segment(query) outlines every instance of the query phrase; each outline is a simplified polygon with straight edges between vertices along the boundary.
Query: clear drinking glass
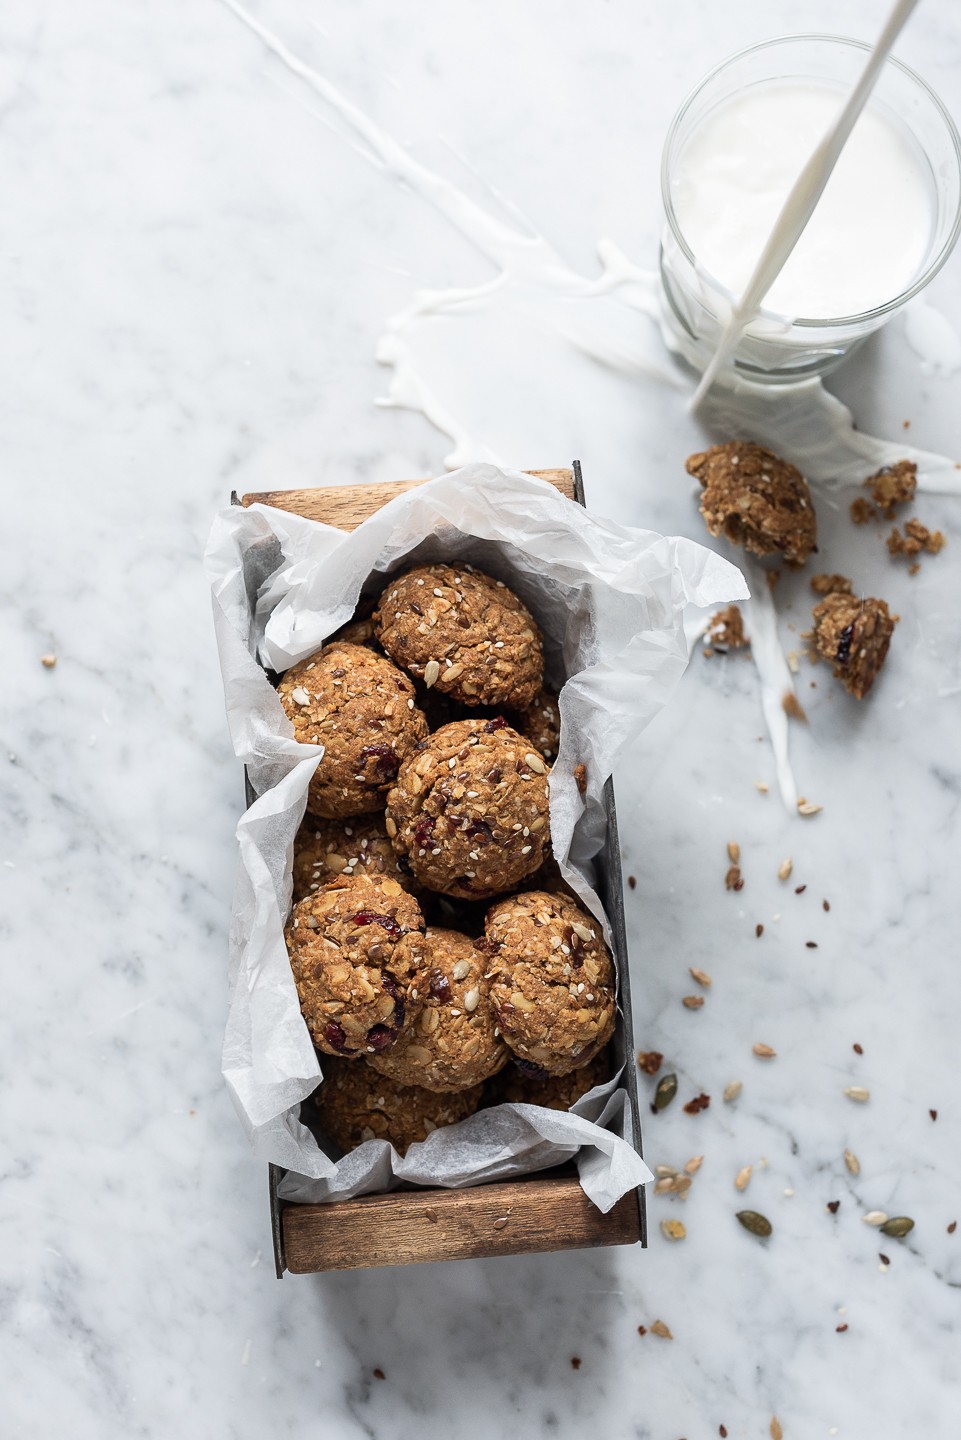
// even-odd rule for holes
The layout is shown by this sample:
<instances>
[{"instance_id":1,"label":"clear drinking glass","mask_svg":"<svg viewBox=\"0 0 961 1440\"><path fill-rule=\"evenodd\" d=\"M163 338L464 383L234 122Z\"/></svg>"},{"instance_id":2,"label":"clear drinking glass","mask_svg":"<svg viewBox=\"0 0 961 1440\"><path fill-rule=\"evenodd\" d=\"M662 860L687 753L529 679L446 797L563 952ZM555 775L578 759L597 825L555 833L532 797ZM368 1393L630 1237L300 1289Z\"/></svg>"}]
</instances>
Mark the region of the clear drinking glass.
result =
<instances>
[{"instance_id":1,"label":"clear drinking glass","mask_svg":"<svg viewBox=\"0 0 961 1440\"><path fill-rule=\"evenodd\" d=\"M929 191L931 226L926 252L911 283L871 310L836 316L790 316L763 309L741 338L733 363L737 372L760 383L785 383L829 372L931 280L949 256L961 226L961 144L954 122L930 87L901 61L887 59L868 105L886 115L912 144ZM759 43L720 63L687 97L672 121L663 150L661 180L665 216L660 255L662 318L678 350L697 370L704 370L712 355L736 297L699 262L681 228L672 199L672 175L688 140L714 109L752 86L777 81L830 83L838 89L839 106L862 70L870 47L859 41L830 35L787 36Z\"/></svg>"}]
</instances>

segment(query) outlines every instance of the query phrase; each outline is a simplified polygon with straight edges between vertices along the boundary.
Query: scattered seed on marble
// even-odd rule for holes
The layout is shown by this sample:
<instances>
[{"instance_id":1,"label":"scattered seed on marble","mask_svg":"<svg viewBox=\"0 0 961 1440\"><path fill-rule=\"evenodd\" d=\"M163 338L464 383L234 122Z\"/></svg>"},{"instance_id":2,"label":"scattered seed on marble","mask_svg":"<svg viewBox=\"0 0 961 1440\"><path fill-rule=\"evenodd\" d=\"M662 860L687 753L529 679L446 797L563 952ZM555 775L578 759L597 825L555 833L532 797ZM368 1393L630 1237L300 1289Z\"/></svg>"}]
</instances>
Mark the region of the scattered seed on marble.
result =
<instances>
[{"instance_id":1,"label":"scattered seed on marble","mask_svg":"<svg viewBox=\"0 0 961 1440\"><path fill-rule=\"evenodd\" d=\"M712 977L703 970L696 967L689 967L689 973L695 981L706 988L709 988L712 984Z\"/></svg>"},{"instance_id":2,"label":"scattered seed on marble","mask_svg":"<svg viewBox=\"0 0 961 1440\"><path fill-rule=\"evenodd\" d=\"M936 1109L930 1109L929 1114L932 1121L937 1121L938 1113Z\"/></svg>"},{"instance_id":3,"label":"scattered seed on marble","mask_svg":"<svg viewBox=\"0 0 961 1440\"><path fill-rule=\"evenodd\" d=\"M883 1252L879 1252L879 1258L883 1266L889 1266L891 1262L889 1257L884 1254Z\"/></svg>"},{"instance_id":4,"label":"scattered seed on marble","mask_svg":"<svg viewBox=\"0 0 961 1440\"><path fill-rule=\"evenodd\" d=\"M676 1074L672 1073L662 1077L656 1088L653 1105L656 1112L666 1109L676 1096L678 1085Z\"/></svg>"},{"instance_id":5,"label":"scattered seed on marble","mask_svg":"<svg viewBox=\"0 0 961 1440\"><path fill-rule=\"evenodd\" d=\"M777 1054L776 1050L770 1046L764 1043L758 1042L753 1045L752 1050L755 1056L762 1058L775 1058Z\"/></svg>"},{"instance_id":6,"label":"scattered seed on marble","mask_svg":"<svg viewBox=\"0 0 961 1440\"><path fill-rule=\"evenodd\" d=\"M44 668L51 669L55 667L57 663L57 656L54 654L46 654L41 657L41 664Z\"/></svg>"},{"instance_id":7,"label":"scattered seed on marble","mask_svg":"<svg viewBox=\"0 0 961 1440\"><path fill-rule=\"evenodd\" d=\"M783 1440L783 1430L777 1416L773 1416L770 1423L770 1432L771 1440Z\"/></svg>"},{"instance_id":8,"label":"scattered seed on marble","mask_svg":"<svg viewBox=\"0 0 961 1440\"><path fill-rule=\"evenodd\" d=\"M783 881L788 880L792 874L793 866L793 862L791 858L787 858L779 867L778 872L778 878Z\"/></svg>"},{"instance_id":9,"label":"scattered seed on marble","mask_svg":"<svg viewBox=\"0 0 961 1440\"><path fill-rule=\"evenodd\" d=\"M847 1323L843 1323L836 1326L836 1333L843 1333L847 1331L849 1327Z\"/></svg>"},{"instance_id":10,"label":"scattered seed on marble","mask_svg":"<svg viewBox=\"0 0 961 1440\"><path fill-rule=\"evenodd\" d=\"M764 932L764 925L761 923L757 923L755 929L756 938L760 938Z\"/></svg>"},{"instance_id":11,"label":"scattered seed on marble","mask_svg":"<svg viewBox=\"0 0 961 1440\"><path fill-rule=\"evenodd\" d=\"M695 1175L703 1163L704 1155L697 1155L688 1160L683 1168L688 1175Z\"/></svg>"},{"instance_id":12,"label":"scattered seed on marble","mask_svg":"<svg viewBox=\"0 0 961 1440\"><path fill-rule=\"evenodd\" d=\"M856 1102L861 1103L865 1103L870 1100L870 1092L866 1087L856 1086L846 1087L844 1092L847 1097Z\"/></svg>"},{"instance_id":13,"label":"scattered seed on marble","mask_svg":"<svg viewBox=\"0 0 961 1440\"><path fill-rule=\"evenodd\" d=\"M860 1174L861 1168L860 1162L857 1156L847 1148L843 1153L844 1162L850 1174L856 1177Z\"/></svg>"},{"instance_id":14,"label":"scattered seed on marble","mask_svg":"<svg viewBox=\"0 0 961 1440\"><path fill-rule=\"evenodd\" d=\"M826 1207L829 1212L833 1214L836 1214L840 1206L840 1202L838 1199L834 1201L828 1202Z\"/></svg>"},{"instance_id":15,"label":"scattered seed on marble","mask_svg":"<svg viewBox=\"0 0 961 1440\"><path fill-rule=\"evenodd\" d=\"M948 1224L947 1229L947 1234L954 1234L957 1228L957 1221L953 1221Z\"/></svg>"},{"instance_id":16,"label":"scattered seed on marble","mask_svg":"<svg viewBox=\"0 0 961 1440\"><path fill-rule=\"evenodd\" d=\"M807 887L807 883L795 887L794 893L798 895L805 893Z\"/></svg>"},{"instance_id":17,"label":"scattered seed on marble","mask_svg":"<svg viewBox=\"0 0 961 1440\"><path fill-rule=\"evenodd\" d=\"M660 1228L666 1239L673 1241L679 1241L686 1238L686 1229L682 1222L675 1220L662 1220L660 1223Z\"/></svg>"},{"instance_id":18,"label":"scattered seed on marble","mask_svg":"<svg viewBox=\"0 0 961 1440\"><path fill-rule=\"evenodd\" d=\"M879 1210L875 1210L869 1212L862 1216L862 1222L873 1227L883 1227L888 1220L888 1215L884 1212Z\"/></svg>"},{"instance_id":19,"label":"scattered seed on marble","mask_svg":"<svg viewBox=\"0 0 961 1440\"><path fill-rule=\"evenodd\" d=\"M740 847L738 843L730 840L727 844L727 852L730 862L734 865L739 864L740 858Z\"/></svg>"},{"instance_id":20,"label":"scattered seed on marble","mask_svg":"<svg viewBox=\"0 0 961 1440\"><path fill-rule=\"evenodd\" d=\"M737 1099L743 1088L742 1082L738 1081L731 1081L725 1088L723 1095L723 1101L730 1103Z\"/></svg>"},{"instance_id":21,"label":"scattered seed on marble","mask_svg":"<svg viewBox=\"0 0 961 1440\"><path fill-rule=\"evenodd\" d=\"M805 943L807 948L811 949L818 948L817 942L807 941Z\"/></svg>"},{"instance_id":22,"label":"scattered seed on marble","mask_svg":"<svg viewBox=\"0 0 961 1440\"><path fill-rule=\"evenodd\" d=\"M759 793L766 794L769 792L769 786L766 782L760 781L755 781L754 784Z\"/></svg>"},{"instance_id":23,"label":"scattered seed on marble","mask_svg":"<svg viewBox=\"0 0 961 1440\"><path fill-rule=\"evenodd\" d=\"M742 1168L737 1174L734 1181L735 1187L738 1191L742 1191L746 1189L751 1177L753 1168L750 1164Z\"/></svg>"},{"instance_id":24,"label":"scattered seed on marble","mask_svg":"<svg viewBox=\"0 0 961 1440\"><path fill-rule=\"evenodd\" d=\"M697 1009L702 1008L705 1002L705 997L702 995L687 995L682 998L682 1004L689 1009Z\"/></svg>"},{"instance_id":25,"label":"scattered seed on marble","mask_svg":"<svg viewBox=\"0 0 961 1440\"><path fill-rule=\"evenodd\" d=\"M627 879L629 888L633 891L636 887L637 882L635 875L628 875Z\"/></svg>"},{"instance_id":26,"label":"scattered seed on marble","mask_svg":"<svg viewBox=\"0 0 961 1440\"><path fill-rule=\"evenodd\" d=\"M825 912L829 912L831 907L829 903L826 899L822 899L822 908Z\"/></svg>"},{"instance_id":27,"label":"scattered seed on marble","mask_svg":"<svg viewBox=\"0 0 961 1440\"><path fill-rule=\"evenodd\" d=\"M664 1339L673 1339L672 1333L668 1326L660 1320L655 1320L650 1327L652 1333Z\"/></svg>"},{"instance_id":28,"label":"scattered seed on marble","mask_svg":"<svg viewBox=\"0 0 961 1440\"><path fill-rule=\"evenodd\" d=\"M678 1171L675 1167L664 1164L659 1164L654 1167L655 1176L662 1178L672 1178L677 1175Z\"/></svg>"},{"instance_id":29,"label":"scattered seed on marble","mask_svg":"<svg viewBox=\"0 0 961 1440\"><path fill-rule=\"evenodd\" d=\"M905 1216L897 1216L885 1221L880 1227L881 1233L894 1238L904 1238L914 1227L915 1223L912 1218Z\"/></svg>"},{"instance_id":30,"label":"scattered seed on marble","mask_svg":"<svg viewBox=\"0 0 961 1440\"><path fill-rule=\"evenodd\" d=\"M773 1228L770 1221L760 1213L750 1210L744 1210L736 1213L736 1218L743 1227L758 1238L767 1238L772 1234Z\"/></svg>"},{"instance_id":31,"label":"scattered seed on marble","mask_svg":"<svg viewBox=\"0 0 961 1440\"><path fill-rule=\"evenodd\" d=\"M859 1043L855 1042L852 1047L855 1053L859 1055L863 1055L863 1047Z\"/></svg>"},{"instance_id":32,"label":"scattered seed on marble","mask_svg":"<svg viewBox=\"0 0 961 1440\"><path fill-rule=\"evenodd\" d=\"M806 800L799 800L797 808L800 815L806 817L814 816L823 810L823 806L814 803Z\"/></svg>"}]
</instances>

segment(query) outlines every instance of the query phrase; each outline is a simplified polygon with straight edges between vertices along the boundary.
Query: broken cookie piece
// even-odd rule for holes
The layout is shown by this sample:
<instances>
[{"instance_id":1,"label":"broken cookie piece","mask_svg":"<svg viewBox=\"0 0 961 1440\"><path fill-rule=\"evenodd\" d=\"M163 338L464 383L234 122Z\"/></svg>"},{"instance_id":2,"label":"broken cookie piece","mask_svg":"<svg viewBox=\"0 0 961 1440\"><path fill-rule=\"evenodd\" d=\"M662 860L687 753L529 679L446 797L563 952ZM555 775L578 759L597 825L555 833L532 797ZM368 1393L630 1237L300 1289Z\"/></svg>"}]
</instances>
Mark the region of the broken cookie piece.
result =
<instances>
[{"instance_id":1,"label":"broken cookie piece","mask_svg":"<svg viewBox=\"0 0 961 1440\"><path fill-rule=\"evenodd\" d=\"M913 558L923 552L931 554L938 554L946 543L946 538L942 531L931 531L918 520L912 519L906 522L904 536L898 527L894 527L886 540L888 551L894 557L901 555Z\"/></svg>"},{"instance_id":2,"label":"broken cookie piece","mask_svg":"<svg viewBox=\"0 0 961 1440\"><path fill-rule=\"evenodd\" d=\"M863 525L877 518L877 513L873 505L864 497L858 496L851 502L850 511L852 522L857 525Z\"/></svg>"},{"instance_id":3,"label":"broken cookie piece","mask_svg":"<svg viewBox=\"0 0 961 1440\"><path fill-rule=\"evenodd\" d=\"M833 592L813 608L814 639L818 654L831 663L833 674L855 698L862 699L868 694L885 660L898 616L890 613L888 606L883 600L869 597L860 598L847 593Z\"/></svg>"},{"instance_id":4,"label":"broken cookie piece","mask_svg":"<svg viewBox=\"0 0 961 1440\"><path fill-rule=\"evenodd\" d=\"M742 649L750 646L750 640L745 632L743 616L739 608L735 603L715 613L708 625L708 638L714 647L721 650Z\"/></svg>"},{"instance_id":5,"label":"broken cookie piece","mask_svg":"<svg viewBox=\"0 0 961 1440\"><path fill-rule=\"evenodd\" d=\"M916 490L917 464L907 460L900 460L893 465L885 467L864 481L864 487L870 490L874 503L883 519L891 519L897 507L913 500Z\"/></svg>"},{"instance_id":6,"label":"broken cookie piece","mask_svg":"<svg viewBox=\"0 0 961 1440\"><path fill-rule=\"evenodd\" d=\"M685 467L704 487L699 506L711 535L722 535L757 555L781 555L789 566L801 566L817 548L816 518L807 481L793 465L753 442L731 441L690 456Z\"/></svg>"}]
</instances>

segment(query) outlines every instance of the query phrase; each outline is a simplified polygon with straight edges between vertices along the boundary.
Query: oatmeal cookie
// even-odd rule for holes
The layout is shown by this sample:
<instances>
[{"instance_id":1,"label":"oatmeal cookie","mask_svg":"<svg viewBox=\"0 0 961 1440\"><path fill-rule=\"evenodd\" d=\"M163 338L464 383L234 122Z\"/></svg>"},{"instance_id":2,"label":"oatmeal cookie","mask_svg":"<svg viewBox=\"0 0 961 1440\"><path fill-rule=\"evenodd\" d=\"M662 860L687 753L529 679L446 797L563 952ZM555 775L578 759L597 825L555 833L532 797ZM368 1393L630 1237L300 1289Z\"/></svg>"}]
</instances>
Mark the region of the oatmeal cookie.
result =
<instances>
[{"instance_id":1,"label":"oatmeal cookie","mask_svg":"<svg viewBox=\"0 0 961 1440\"><path fill-rule=\"evenodd\" d=\"M557 696L551 690L543 689L535 698L531 705L517 713L516 722L507 717L517 730L528 739L547 760L552 762L557 757L560 737L560 716Z\"/></svg>"},{"instance_id":2,"label":"oatmeal cookie","mask_svg":"<svg viewBox=\"0 0 961 1440\"><path fill-rule=\"evenodd\" d=\"M518 598L505 585L468 565L450 566L441 564L414 569L393 579L381 597L375 616L378 640L387 654L398 664L428 685L469 706L488 704L523 709L533 703L544 681L542 639L533 618Z\"/></svg>"},{"instance_id":3,"label":"oatmeal cookie","mask_svg":"<svg viewBox=\"0 0 961 1440\"><path fill-rule=\"evenodd\" d=\"M325 818L342 818L382 809L387 788L393 783L402 760L427 733L426 719L416 707L412 682L388 660L363 646L336 642L286 671L278 686L278 695L300 743L322 744L326 750L309 785L307 812Z\"/></svg>"},{"instance_id":4,"label":"oatmeal cookie","mask_svg":"<svg viewBox=\"0 0 961 1440\"><path fill-rule=\"evenodd\" d=\"M818 653L831 663L833 674L855 698L862 699L868 694L885 659L898 616L891 614L885 601L868 597L863 598L841 592L832 592L813 609L815 643Z\"/></svg>"},{"instance_id":5,"label":"oatmeal cookie","mask_svg":"<svg viewBox=\"0 0 961 1440\"><path fill-rule=\"evenodd\" d=\"M416 901L392 878L366 873L340 876L294 905L285 936L302 1012L316 1047L329 1054L356 1056L376 1053L393 1045L401 1028L415 1019L422 1005L426 978L422 913Z\"/></svg>"},{"instance_id":6,"label":"oatmeal cookie","mask_svg":"<svg viewBox=\"0 0 961 1440\"><path fill-rule=\"evenodd\" d=\"M518 1103L531 1104L568 1112L574 1104L594 1087L606 1082L611 1076L611 1062L607 1047L587 1064L560 1076L543 1075L526 1073L515 1064L509 1065L494 1078L489 1087L490 1103Z\"/></svg>"},{"instance_id":7,"label":"oatmeal cookie","mask_svg":"<svg viewBox=\"0 0 961 1440\"><path fill-rule=\"evenodd\" d=\"M340 821L335 820L321 821L307 817L294 840L293 861L293 901L298 901L340 875L367 873L391 877L418 899L421 893L407 866L396 853L387 834L384 816L380 814L354 817Z\"/></svg>"},{"instance_id":8,"label":"oatmeal cookie","mask_svg":"<svg viewBox=\"0 0 961 1440\"><path fill-rule=\"evenodd\" d=\"M508 1052L498 1034L489 992L489 982L485 977L486 957L468 937L453 930L429 928L424 936L427 976L423 1007L417 1020L403 1031L389 1051L368 1057L374 1069L400 1083L446 1093L465 1090L489 1078L507 1064Z\"/></svg>"},{"instance_id":9,"label":"oatmeal cookie","mask_svg":"<svg viewBox=\"0 0 961 1440\"><path fill-rule=\"evenodd\" d=\"M564 895L534 890L497 902L488 912L486 930L492 1002L502 1036L514 1056L550 1075L564 1075L590 1062L611 1037L615 1022L615 972L596 920Z\"/></svg>"},{"instance_id":10,"label":"oatmeal cookie","mask_svg":"<svg viewBox=\"0 0 961 1440\"><path fill-rule=\"evenodd\" d=\"M689 457L685 467L704 487L699 504L710 534L722 535L757 555L782 555L788 565L800 567L817 548L816 517L807 482L794 466L753 442L730 441Z\"/></svg>"},{"instance_id":11,"label":"oatmeal cookie","mask_svg":"<svg viewBox=\"0 0 961 1440\"><path fill-rule=\"evenodd\" d=\"M484 1089L481 1085L453 1094L442 1094L412 1086L402 1085L376 1072L364 1063L350 1064L324 1058L324 1080L314 1096L321 1128L344 1151L352 1150L367 1140L380 1139L388 1141L402 1156L412 1144L425 1140L434 1130L456 1123L474 1113L480 1107Z\"/></svg>"},{"instance_id":12,"label":"oatmeal cookie","mask_svg":"<svg viewBox=\"0 0 961 1440\"><path fill-rule=\"evenodd\" d=\"M386 825L397 852L409 862L416 880L426 887L462 899L488 898L516 886L540 867L549 839L547 764L526 740L497 717L488 721L457 721L442 728L420 745L401 766L395 787L389 792Z\"/></svg>"}]
</instances>

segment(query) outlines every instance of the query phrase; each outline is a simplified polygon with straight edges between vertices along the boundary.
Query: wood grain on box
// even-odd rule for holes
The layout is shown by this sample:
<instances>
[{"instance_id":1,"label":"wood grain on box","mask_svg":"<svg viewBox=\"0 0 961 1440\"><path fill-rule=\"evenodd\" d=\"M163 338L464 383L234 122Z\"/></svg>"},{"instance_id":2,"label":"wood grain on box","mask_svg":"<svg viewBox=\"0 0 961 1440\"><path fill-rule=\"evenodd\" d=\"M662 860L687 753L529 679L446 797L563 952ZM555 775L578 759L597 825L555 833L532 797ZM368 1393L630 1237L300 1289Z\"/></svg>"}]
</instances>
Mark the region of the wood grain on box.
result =
<instances>
[{"instance_id":1,"label":"wood grain on box","mask_svg":"<svg viewBox=\"0 0 961 1440\"><path fill-rule=\"evenodd\" d=\"M353 530L372 514L398 496L424 483L422 479L313 489L249 493L240 498L244 507L257 503L273 506L344 530ZM570 499L575 499L574 475L572 469L546 469L526 472L548 481Z\"/></svg>"},{"instance_id":2,"label":"wood grain on box","mask_svg":"<svg viewBox=\"0 0 961 1440\"><path fill-rule=\"evenodd\" d=\"M639 1237L637 1198L632 1190L603 1216L585 1195L575 1175L496 1182L460 1191L440 1190L399 1191L323 1205L285 1205L282 1212L286 1265L293 1274L371 1266L405 1265L418 1262L490 1257L636 1243Z\"/></svg>"},{"instance_id":3,"label":"wood grain on box","mask_svg":"<svg viewBox=\"0 0 961 1440\"><path fill-rule=\"evenodd\" d=\"M606 1216L591 1204L571 1169L455 1191L443 1189L402 1190L320 1205L283 1202L276 1191L283 1171L270 1165L271 1214L277 1274L303 1273L646 1243L646 1219L643 1189L629 1191ZM394 498L424 483L424 479L366 485L251 493L240 498L244 506L261 503L350 531ZM621 970L620 1001L627 1033L623 1036L624 1080L632 1103L635 1146L641 1150L630 1022L629 982L613 791L610 780L604 788L609 840L601 859L602 894L612 925ZM585 504L579 464L572 468L528 471L552 484L570 499Z\"/></svg>"}]
</instances>

